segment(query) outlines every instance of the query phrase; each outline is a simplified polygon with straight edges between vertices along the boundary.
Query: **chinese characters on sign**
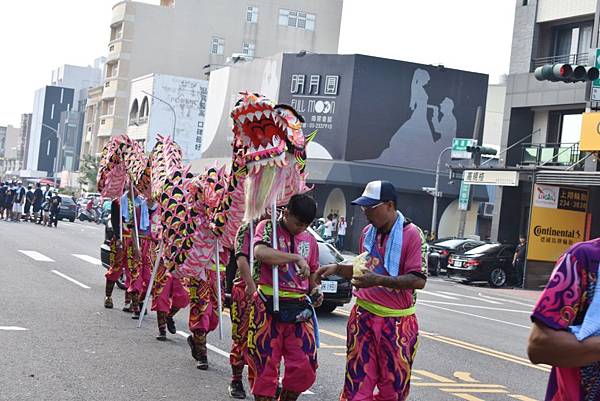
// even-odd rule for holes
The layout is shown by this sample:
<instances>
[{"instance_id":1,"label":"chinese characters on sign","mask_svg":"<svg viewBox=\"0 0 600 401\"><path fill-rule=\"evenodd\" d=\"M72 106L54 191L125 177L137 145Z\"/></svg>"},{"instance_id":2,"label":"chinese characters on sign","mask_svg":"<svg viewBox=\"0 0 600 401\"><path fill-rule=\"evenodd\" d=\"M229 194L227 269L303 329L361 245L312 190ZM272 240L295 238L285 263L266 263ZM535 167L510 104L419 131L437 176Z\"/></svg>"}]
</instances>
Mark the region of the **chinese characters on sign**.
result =
<instances>
[{"instance_id":1,"label":"chinese characters on sign","mask_svg":"<svg viewBox=\"0 0 600 401\"><path fill-rule=\"evenodd\" d=\"M204 121L206 109L207 96L208 92L208 87L201 87L200 92L201 96L200 97L199 120L197 123L196 131L195 144L194 148L196 151L200 151L202 147L202 139L204 127Z\"/></svg>"},{"instance_id":2,"label":"chinese characters on sign","mask_svg":"<svg viewBox=\"0 0 600 401\"><path fill-rule=\"evenodd\" d=\"M558 209L577 211L586 212L587 210L588 196L588 192L584 190L573 189L567 188L560 188L559 192L558 203Z\"/></svg>"},{"instance_id":3,"label":"chinese characters on sign","mask_svg":"<svg viewBox=\"0 0 600 401\"><path fill-rule=\"evenodd\" d=\"M293 74L291 78L291 83L290 92L292 95L291 106L295 108L299 113L304 115L306 120L305 127L312 130L317 129L321 130L325 129L332 130L334 125L334 119L336 104L335 98L337 97L339 90L340 75L298 74Z\"/></svg>"},{"instance_id":4,"label":"chinese characters on sign","mask_svg":"<svg viewBox=\"0 0 600 401\"><path fill-rule=\"evenodd\" d=\"M519 173L515 171L471 170L465 170L463 173L463 179L465 183L476 185L487 185L510 186L518 186L519 180Z\"/></svg>"}]
</instances>

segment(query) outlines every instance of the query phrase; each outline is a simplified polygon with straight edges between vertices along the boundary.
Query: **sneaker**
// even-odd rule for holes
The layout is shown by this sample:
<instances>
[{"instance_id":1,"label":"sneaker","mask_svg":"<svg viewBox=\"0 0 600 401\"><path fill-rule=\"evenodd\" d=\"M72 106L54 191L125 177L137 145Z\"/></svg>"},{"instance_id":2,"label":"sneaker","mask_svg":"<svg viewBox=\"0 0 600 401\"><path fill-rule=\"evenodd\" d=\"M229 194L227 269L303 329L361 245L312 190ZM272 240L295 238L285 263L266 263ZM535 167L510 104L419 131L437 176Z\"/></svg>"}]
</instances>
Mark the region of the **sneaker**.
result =
<instances>
[{"instance_id":1,"label":"sneaker","mask_svg":"<svg viewBox=\"0 0 600 401\"><path fill-rule=\"evenodd\" d=\"M175 323L173 318L169 316L166 319L166 323L168 331L172 334L176 334L177 331Z\"/></svg>"},{"instance_id":2,"label":"sneaker","mask_svg":"<svg viewBox=\"0 0 600 401\"><path fill-rule=\"evenodd\" d=\"M167 339L166 332L159 332L159 334L156 338L157 340L162 341L166 341Z\"/></svg>"},{"instance_id":3,"label":"sneaker","mask_svg":"<svg viewBox=\"0 0 600 401\"><path fill-rule=\"evenodd\" d=\"M232 381L229 386L228 389L230 397L231 397L235 399L245 399L246 397L246 393L244 389L243 384L241 381Z\"/></svg>"},{"instance_id":4,"label":"sneaker","mask_svg":"<svg viewBox=\"0 0 600 401\"><path fill-rule=\"evenodd\" d=\"M122 311L129 313L132 313L133 309L132 311L131 305L130 303L126 303L123 308Z\"/></svg>"},{"instance_id":5,"label":"sneaker","mask_svg":"<svg viewBox=\"0 0 600 401\"><path fill-rule=\"evenodd\" d=\"M131 317L131 318L135 320L139 320L140 314L140 312L138 311L134 311Z\"/></svg>"},{"instance_id":6,"label":"sneaker","mask_svg":"<svg viewBox=\"0 0 600 401\"><path fill-rule=\"evenodd\" d=\"M113 302L111 297L106 297L104 303L104 307L108 309L112 309L113 307Z\"/></svg>"},{"instance_id":7,"label":"sneaker","mask_svg":"<svg viewBox=\"0 0 600 401\"><path fill-rule=\"evenodd\" d=\"M197 369L202 370L208 370L208 363L207 356L205 355L200 355L200 357L197 363Z\"/></svg>"}]
</instances>

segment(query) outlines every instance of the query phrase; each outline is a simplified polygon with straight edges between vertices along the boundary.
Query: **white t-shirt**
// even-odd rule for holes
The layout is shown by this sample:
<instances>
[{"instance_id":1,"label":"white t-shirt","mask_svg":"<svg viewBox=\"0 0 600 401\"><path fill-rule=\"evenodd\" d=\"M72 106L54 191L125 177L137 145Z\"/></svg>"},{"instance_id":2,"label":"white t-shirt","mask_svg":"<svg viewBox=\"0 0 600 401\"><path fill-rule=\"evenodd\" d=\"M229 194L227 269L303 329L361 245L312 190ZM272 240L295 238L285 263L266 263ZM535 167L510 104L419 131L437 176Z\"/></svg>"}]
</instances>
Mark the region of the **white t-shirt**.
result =
<instances>
[{"instance_id":1,"label":"white t-shirt","mask_svg":"<svg viewBox=\"0 0 600 401\"><path fill-rule=\"evenodd\" d=\"M338 225L338 235L346 235L346 231L347 223L345 222L339 222Z\"/></svg>"},{"instance_id":2,"label":"white t-shirt","mask_svg":"<svg viewBox=\"0 0 600 401\"><path fill-rule=\"evenodd\" d=\"M324 235L327 237L331 237L332 235L333 224L332 221L327 221L325 224L325 225Z\"/></svg>"}]
</instances>

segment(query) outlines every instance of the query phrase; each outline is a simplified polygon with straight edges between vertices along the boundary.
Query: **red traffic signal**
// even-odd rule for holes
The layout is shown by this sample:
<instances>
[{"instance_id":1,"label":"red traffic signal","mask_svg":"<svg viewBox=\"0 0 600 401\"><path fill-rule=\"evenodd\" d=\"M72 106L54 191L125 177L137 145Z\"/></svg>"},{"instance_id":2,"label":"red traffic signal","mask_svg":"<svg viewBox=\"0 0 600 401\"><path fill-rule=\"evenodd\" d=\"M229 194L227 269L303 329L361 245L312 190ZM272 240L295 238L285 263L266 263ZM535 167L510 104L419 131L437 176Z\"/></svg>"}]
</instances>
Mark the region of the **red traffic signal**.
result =
<instances>
[{"instance_id":1,"label":"red traffic signal","mask_svg":"<svg viewBox=\"0 0 600 401\"><path fill-rule=\"evenodd\" d=\"M535 78L540 81L563 82L583 82L596 80L600 75L599 68L581 65L559 64L547 64L537 68L534 72Z\"/></svg>"}]
</instances>

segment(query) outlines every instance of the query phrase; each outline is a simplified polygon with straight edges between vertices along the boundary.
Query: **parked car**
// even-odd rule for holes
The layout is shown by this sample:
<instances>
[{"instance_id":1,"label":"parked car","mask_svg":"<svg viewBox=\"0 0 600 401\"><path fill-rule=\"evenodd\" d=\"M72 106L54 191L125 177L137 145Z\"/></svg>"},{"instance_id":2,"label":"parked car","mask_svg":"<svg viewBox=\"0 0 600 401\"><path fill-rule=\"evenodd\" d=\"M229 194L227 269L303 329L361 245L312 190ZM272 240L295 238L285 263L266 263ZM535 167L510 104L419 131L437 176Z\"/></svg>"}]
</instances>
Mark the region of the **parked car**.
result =
<instances>
[{"instance_id":1,"label":"parked car","mask_svg":"<svg viewBox=\"0 0 600 401\"><path fill-rule=\"evenodd\" d=\"M70 196L61 194L61 203L59 207L58 218L59 220L68 219L70 222L74 222L77 216L77 205Z\"/></svg>"},{"instance_id":2,"label":"parked car","mask_svg":"<svg viewBox=\"0 0 600 401\"><path fill-rule=\"evenodd\" d=\"M351 281L338 275L332 275L322 280L321 287L324 297L323 305L317 310L325 312L332 312L336 307L341 306L350 302L352 298L352 288ZM317 241L319 248L319 264L323 265L342 262L344 258L340 252L332 245L325 242Z\"/></svg>"},{"instance_id":3,"label":"parked car","mask_svg":"<svg viewBox=\"0 0 600 401\"><path fill-rule=\"evenodd\" d=\"M510 282L514 282L516 278L516 272L512 264L515 248L513 245L497 243L487 243L461 254L456 254L448 258L447 275L451 278L458 278L468 282L479 281L487 281L493 287L501 287Z\"/></svg>"},{"instance_id":4,"label":"parked car","mask_svg":"<svg viewBox=\"0 0 600 401\"><path fill-rule=\"evenodd\" d=\"M440 240L435 241L428 246L428 271L430 275L437 276L446 271L449 257L455 254L462 254L485 243L486 242L471 239L451 238L449 239L445 238Z\"/></svg>"}]
</instances>

